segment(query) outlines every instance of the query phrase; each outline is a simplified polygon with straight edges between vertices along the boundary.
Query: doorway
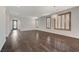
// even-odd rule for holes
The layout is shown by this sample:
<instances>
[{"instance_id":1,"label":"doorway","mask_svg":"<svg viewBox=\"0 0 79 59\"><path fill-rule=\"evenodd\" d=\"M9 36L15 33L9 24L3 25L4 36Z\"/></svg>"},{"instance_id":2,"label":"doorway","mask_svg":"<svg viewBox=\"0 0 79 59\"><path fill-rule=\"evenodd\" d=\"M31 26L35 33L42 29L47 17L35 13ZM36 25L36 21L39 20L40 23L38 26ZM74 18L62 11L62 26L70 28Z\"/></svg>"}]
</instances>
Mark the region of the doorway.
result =
<instances>
[{"instance_id":1,"label":"doorway","mask_svg":"<svg viewBox=\"0 0 79 59\"><path fill-rule=\"evenodd\" d=\"M13 30L17 30L18 29L17 24L18 21L17 20L13 20L12 23L12 28Z\"/></svg>"}]
</instances>

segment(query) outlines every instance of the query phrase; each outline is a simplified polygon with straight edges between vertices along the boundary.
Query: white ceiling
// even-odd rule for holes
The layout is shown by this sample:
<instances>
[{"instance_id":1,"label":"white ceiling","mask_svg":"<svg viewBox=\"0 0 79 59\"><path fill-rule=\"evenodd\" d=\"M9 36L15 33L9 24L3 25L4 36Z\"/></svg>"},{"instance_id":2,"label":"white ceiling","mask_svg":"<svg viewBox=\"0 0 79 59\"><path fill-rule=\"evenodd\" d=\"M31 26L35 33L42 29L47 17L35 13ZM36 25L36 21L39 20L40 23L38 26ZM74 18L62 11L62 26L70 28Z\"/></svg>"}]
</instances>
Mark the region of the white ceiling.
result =
<instances>
[{"instance_id":1,"label":"white ceiling","mask_svg":"<svg viewBox=\"0 0 79 59\"><path fill-rule=\"evenodd\" d=\"M55 6L57 7L53 6L8 6L7 8L8 12L12 15L23 16L35 17L39 17L43 15L47 15L53 13L64 10L74 7L72 6Z\"/></svg>"}]
</instances>

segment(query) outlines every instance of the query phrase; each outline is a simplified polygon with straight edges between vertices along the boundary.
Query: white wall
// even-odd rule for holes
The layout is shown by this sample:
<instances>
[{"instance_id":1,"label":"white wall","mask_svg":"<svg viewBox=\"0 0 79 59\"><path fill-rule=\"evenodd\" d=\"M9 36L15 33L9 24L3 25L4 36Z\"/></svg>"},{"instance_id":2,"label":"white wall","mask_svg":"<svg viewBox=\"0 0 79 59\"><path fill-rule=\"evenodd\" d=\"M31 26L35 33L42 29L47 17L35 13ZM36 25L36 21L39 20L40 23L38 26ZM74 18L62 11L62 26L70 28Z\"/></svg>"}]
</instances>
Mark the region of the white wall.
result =
<instances>
[{"instance_id":1,"label":"white wall","mask_svg":"<svg viewBox=\"0 0 79 59\"><path fill-rule=\"evenodd\" d=\"M6 36L5 33L6 35L5 28L6 23L5 25L6 17L6 12L5 14L6 8L5 7L1 7L0 5L0 49L1 51L2 47L4 44L6 40Z\"/></svg>"},{"instance_id":2,"label":"white wall","mask_svg":"<svg viewBox=\"0 0 79 59\"><path fill-rule=\"evenodd\" d=\"M7 10L6 12L6 37L8 37L12 29L12 20L9 13L8 12Z\"/></svg>"},{"instance_id":3,"label":"white wall","mask_svg":"<svg viewBox=\"0 0 79 59\"><path fill-rule=\"evenodd\" d=\"M24 17L22 18L20 24L21 22L21 31L34 30L35 30L35 19L31 17Z\"/></svg>"},{"instance_id":4,"label":"white wall","mask_svg":"<svg viewBox=\"0 0 79 59\"><path fill-rule=\"evenodd\" d=\"M41 17L40 19L39 17L38 23L38 27L44 29L46 28L46 18L45 17Z\"/></svg>"},{"instance_id":5,"label":"white wall","mask_svg":"<svg viewBox=\"0 0 79 59\"><path fill-rule=\"evenodd\" d=\"M52 24L51 29L46 29L46 21L45 23L46 19L44 18L41 19L40 17L38 20L39 29L38 27L37 30L40 30L53 33L59 34L72 37L79 38L79 26L78 28L79 24L79 7L76 7L74 8L60 12L59 12L56 14L61 13L71 11L71 31L60 30L56 30L52 27L54 27L53 24L53 18L51 22L52 22L51 26ZM53 15L54 15L54 14L53 13ZM51 18L52 18L52 17L51 16Z\"/></svg>"}]
</instances>

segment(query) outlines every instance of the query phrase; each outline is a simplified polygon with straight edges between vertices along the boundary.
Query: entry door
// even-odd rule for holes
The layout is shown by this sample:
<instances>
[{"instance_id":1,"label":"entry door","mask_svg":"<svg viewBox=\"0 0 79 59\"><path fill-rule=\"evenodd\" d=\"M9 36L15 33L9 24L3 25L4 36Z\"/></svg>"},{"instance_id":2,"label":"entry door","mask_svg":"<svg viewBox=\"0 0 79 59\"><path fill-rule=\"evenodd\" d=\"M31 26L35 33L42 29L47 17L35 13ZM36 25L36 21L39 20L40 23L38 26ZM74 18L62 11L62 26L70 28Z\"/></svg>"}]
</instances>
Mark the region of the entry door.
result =
<instances>
[{"instance_id":1,"label":"entry door","mask_svg":"<svg viewBox=\"0 0 79 59\"><path fill-rule=\"evenodd\" d=\"M12 25L13 29L14 30L18 29L17 26L17 20L13 20L12 22L13 26Z\"/></svg>"}]
</instances>

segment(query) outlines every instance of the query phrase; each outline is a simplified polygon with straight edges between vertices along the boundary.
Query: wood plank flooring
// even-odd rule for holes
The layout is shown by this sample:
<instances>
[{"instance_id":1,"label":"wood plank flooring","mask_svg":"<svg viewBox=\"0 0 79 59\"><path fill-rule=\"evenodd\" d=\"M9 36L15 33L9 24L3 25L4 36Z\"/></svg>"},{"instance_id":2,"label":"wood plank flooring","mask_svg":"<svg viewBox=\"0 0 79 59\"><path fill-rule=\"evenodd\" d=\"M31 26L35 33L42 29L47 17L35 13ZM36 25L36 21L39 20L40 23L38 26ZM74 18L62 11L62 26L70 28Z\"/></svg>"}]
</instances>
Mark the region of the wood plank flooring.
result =
<instances>
[{"instance_id":1,"label":"wood plank flooring","mask_svg":"<svg viewBox=\"0 0 79 59\"><path fill-rule=\"evenodd\" d=\"M18 30L13 30L15 31L12 31L10 35L7 39L2 49L2 52L73 52L71 51L75 52L79 51L79 40L77 39L68 37L62 36L55 34L45 32L41 31L34 30L28 31L22 31L22 32Z\"/></svg>"}]
</instances>

